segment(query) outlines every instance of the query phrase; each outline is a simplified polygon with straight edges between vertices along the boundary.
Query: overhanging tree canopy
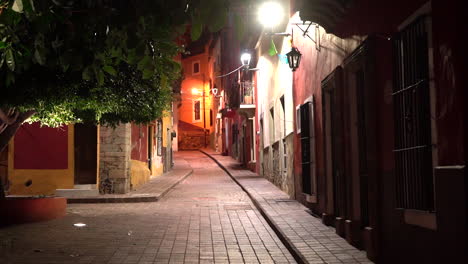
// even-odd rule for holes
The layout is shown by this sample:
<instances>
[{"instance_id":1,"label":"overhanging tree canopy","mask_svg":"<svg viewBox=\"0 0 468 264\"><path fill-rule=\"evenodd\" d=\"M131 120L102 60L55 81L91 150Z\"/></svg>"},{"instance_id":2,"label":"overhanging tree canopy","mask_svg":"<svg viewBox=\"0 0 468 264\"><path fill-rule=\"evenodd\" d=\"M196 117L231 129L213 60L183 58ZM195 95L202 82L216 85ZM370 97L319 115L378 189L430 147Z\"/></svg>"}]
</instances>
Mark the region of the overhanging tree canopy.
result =
<instances>
[{"instance_id":1,"label":"overhanging tree canopy","mask_svg":"<svg viewBox=\"0 0 468 264\"><path fill-rule=\"evenodd\" d=\"M0 151L4 148L24 120L28 118L52 126L74 122L87 121L105 124L115 124L121 122L148 122L160 116L171 100L171 85L180 75L180 65L173 60L181 50L176 39L186 31L187 23L191 23L191 36L195 39L199 37L205 24L214 32L224 25L229 1L211 0L59 0L0 0Z\"/></svg>"}]
</instances>

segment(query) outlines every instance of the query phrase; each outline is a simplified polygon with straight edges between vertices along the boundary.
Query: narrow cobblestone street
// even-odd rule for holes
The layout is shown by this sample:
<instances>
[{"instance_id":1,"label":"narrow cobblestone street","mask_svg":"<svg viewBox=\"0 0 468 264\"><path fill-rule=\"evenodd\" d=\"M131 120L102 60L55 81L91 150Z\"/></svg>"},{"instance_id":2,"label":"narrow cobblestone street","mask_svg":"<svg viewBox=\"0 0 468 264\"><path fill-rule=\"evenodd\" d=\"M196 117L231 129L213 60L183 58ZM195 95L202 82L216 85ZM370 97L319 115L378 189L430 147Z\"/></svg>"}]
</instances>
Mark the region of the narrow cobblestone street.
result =
<instances>
[{"instance_id":1,"label":"narrow cobblestone street","mask_svg":"<svg viewBox=\"0 0 468 264\"><path fill-rule=\"evenodd\" d=\"M181 152L177 154L179 158L186 159L193 169L193 174L180 183L158 202L144 203L102 204L69 204L67 216L62 219L46 222L14 226L0 229L0 263L171 263L295 263L294 259L257 210L245 192L208 157L198 152ZM75 227L74 223L85 223L86 227Z\"/></svg>"}]
</instances>

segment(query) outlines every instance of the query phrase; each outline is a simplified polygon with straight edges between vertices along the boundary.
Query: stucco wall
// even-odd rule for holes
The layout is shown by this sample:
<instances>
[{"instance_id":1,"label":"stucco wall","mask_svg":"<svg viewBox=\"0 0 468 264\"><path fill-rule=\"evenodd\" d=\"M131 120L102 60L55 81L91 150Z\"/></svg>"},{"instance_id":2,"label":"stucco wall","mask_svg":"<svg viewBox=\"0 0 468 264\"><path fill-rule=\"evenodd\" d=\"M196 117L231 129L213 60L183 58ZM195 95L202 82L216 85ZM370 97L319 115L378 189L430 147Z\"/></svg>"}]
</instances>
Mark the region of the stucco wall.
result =
<instances>
[{"instance_id":1,"label":"stucco wall","mask_svg":"<svg viewBox=\"0 0 468 264\"><path fill-rule=\"evenodd\" d=\"M147 125L137 124L133 124L132 122L131 127L131 158L134 160L138 160L143 162L147 162L148 158L148 127Z\"/></svg>"},{"instance_id":2,"label":"stucco wall","mask_svg":"<svg viewBox=\"0 0 468 264\"><path fill-rule=\"evenodd\" d=\"M131 160L130 163L131 168L130 173L130 178L131 188L132 190L137 189L143 184L148 182L149 181L151 172L148 167L148 163L136 160Z\"/></svg>"},{"instance_id":3,"label":"stucco wall","mask_svg":"<svg viewBox=\"0 0 468 264\"><path fill-rule=\"evenodd\" d=\"M58 128L40 127L40 123L24 124L18 131L14 138L9 142L8 173L10 184L9 193L15 195L49 195L54 193L56 189L72 189L74 185L74 129L73 125Z\"/></svg>"}]
</instances>

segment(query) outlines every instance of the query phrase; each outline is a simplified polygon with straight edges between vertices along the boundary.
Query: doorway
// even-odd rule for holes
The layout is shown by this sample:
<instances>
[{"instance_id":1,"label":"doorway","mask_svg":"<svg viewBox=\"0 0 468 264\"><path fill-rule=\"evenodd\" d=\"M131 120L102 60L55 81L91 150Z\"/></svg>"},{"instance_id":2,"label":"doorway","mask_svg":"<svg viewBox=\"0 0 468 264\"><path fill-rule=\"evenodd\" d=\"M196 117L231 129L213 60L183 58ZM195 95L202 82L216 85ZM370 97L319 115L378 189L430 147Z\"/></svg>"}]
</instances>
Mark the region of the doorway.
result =
<instances>
[{"instance_id":1,"label":"doorway","mask_svg":"<svg viewBox=\"0 0 468 264\"><path fill-rule=\"evenodd\" d=\"M324 135L325 165L327 196L327 213L339 217L345 217L347 214L347 202L348 192L347 183L344 160L344 155L343 110L343 94L342 81L343 71L341 67L337 67L329 76L322 81L322 99L323 109Z\"/></svg>"},{"instance_id":2,"label":"doorway","mask_svg":"<svg viewBox=\"0 0 468 264\"><path fill-rule=\"evenodd\" d=\"M74 138L75 174L74 181L75 185L90 184L96 184L97 182L97 126L93 124L85 123L81 124L74 124Z\"/></svg>"}]
</instances>

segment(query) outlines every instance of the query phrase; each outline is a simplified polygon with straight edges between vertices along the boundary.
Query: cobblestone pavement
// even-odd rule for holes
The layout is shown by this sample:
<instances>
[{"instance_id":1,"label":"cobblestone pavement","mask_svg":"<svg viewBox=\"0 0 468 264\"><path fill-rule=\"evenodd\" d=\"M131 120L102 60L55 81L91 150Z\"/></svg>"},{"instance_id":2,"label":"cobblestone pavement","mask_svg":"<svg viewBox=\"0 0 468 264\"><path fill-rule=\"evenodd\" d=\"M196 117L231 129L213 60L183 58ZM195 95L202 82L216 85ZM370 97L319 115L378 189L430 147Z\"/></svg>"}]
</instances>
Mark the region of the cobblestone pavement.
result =
<instances>
[{"instance_id":1,"label":"cobblestone pavement","mask_svg":"<svg viewBox=\"0 0 468 264\"><path fill-rule=\"evenodd\" d=\"M185 152L181 154L194 170L193 174L178 185L158 202L149 203L101 204L73 204L68 206L68 213L65 218L46 222L13 226L0 229L0 264L18 263L138 263L142 264L157 263L295 263L293 258L253 205L248 197L213 161L199 152ZM81 222L88 226L75 228L74 224Z\"/></svg>"}]
</instances>

